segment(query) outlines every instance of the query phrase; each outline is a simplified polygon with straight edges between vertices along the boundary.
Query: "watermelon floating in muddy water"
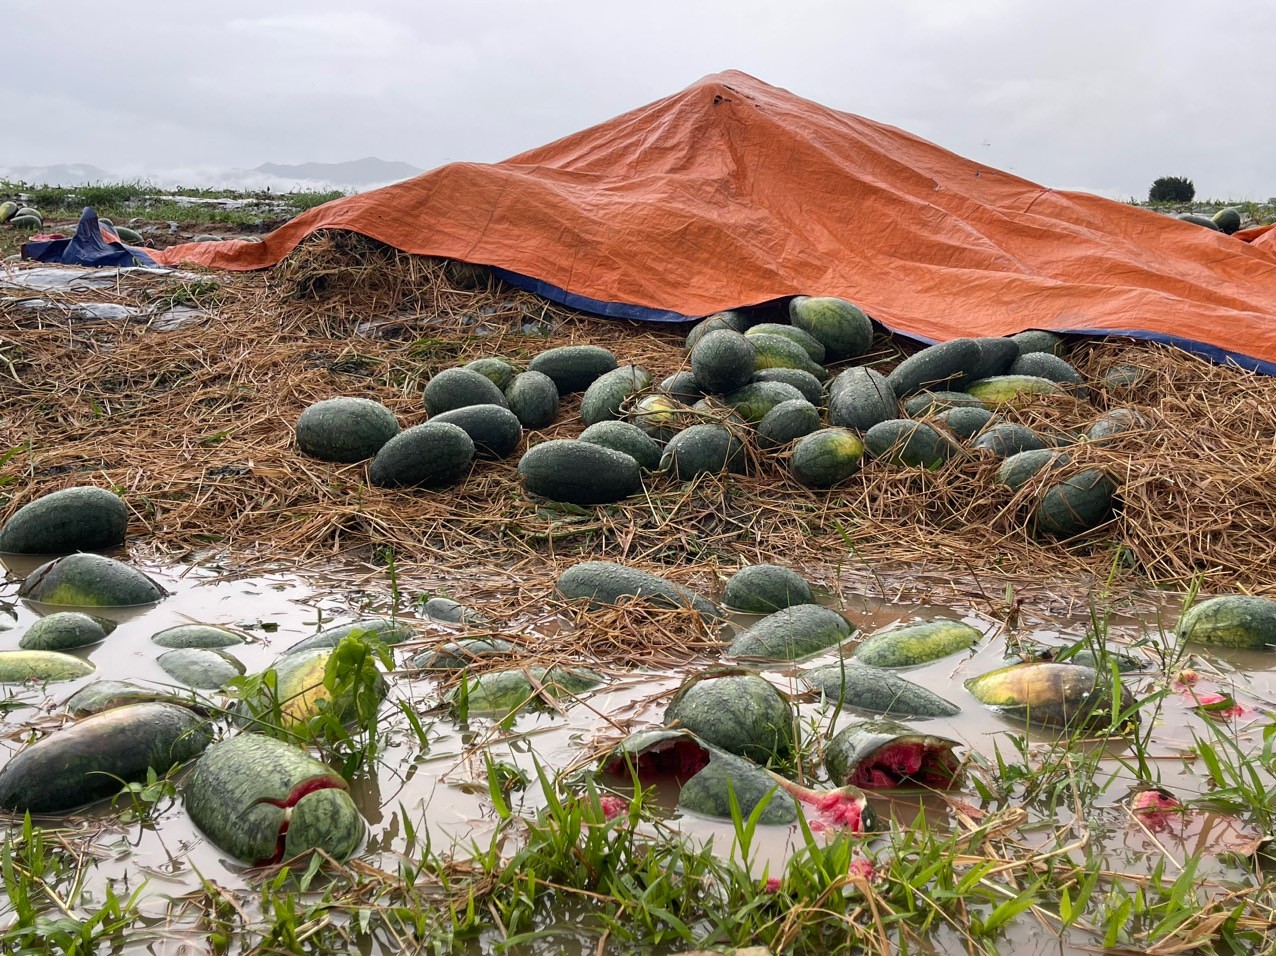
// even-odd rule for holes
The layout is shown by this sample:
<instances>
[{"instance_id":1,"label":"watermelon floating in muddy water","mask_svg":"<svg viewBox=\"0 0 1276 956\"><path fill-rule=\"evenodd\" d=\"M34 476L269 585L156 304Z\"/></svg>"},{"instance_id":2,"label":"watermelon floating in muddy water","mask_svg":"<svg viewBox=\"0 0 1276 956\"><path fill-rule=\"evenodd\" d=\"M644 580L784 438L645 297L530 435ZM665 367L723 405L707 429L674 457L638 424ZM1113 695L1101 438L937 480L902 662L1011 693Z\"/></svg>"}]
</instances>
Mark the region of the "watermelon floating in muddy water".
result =
<instances>
[{"instance_id":1,"label":"watermelon floating in muddy water","mask_svg":"<svg viewBox=\"0 0 1276 956\"><path fill-rule=\"evenodd\" d=\"M105 639L106 631L100 622L87 615L79 612L58 612L42 618L31 625L19 641L20 648L31 650L67 650L99 643Z\"/></svg>"},{"instance_id":2,"label":"watermelon floating in muddy water","mask_svg":"<svg viewBox=\"0 0 1276 956\"><path fill-rule=\"evenodd\" d=\"M1211 644L1219 646L1260 649L1276 645L1276 600L1251 595L1227 595L1201 601L1185 612L1175 628L1175 634L1180 641Z\"/></svg>"},{"instance_id":3,"label":"watermelon floating in muddy water","mask_svg":"<svg viewBox=\"0 0 1276 956\"><path fill-rule=\"evenodd\" d=\"M405 622L379 617L370 617L333 625L289 647L284 653L289 654L323 648L335 648L343 638L355 634L361 637L371 637L386 645L391 646L410 640L417 636L415 631Z\"/></svg>"},{"instance_id":4,"label":"watermelon floating in muddy water","mask_svg":"<svg viewBox=\"0 0 1276 956\"><path fill-rule=\"evenodd\" d=\"M46 650L10 650L0 652L0 684L21 684L29 681L54 682L78 679L94 672L93 665L78 657L58 651Z\"/></svg>"},{"instance_id":5,"label":"watermelon floating in muddy water","mask_svg":"<svg viewBox=\"0 0 1276 956\"><path fill-rule=\"evenodd\" d=\"M852 660L804 671L802 677L811 686L819 690L825 700L871 714L923 718L954 716L961 711L959 707L924 687L909 681L890 670L865 664Z\"/></svg>"},{"instance_id":6,"label":"watermelon floating in muddy water","mask_svg":"<svg viewBox=\"0 0 1276 956\"><path fill-rule=\"evenodd\" d=\"M602 683L602 676L585 668L546 668L539 665L523 668L488 671L466 681L463 696L460 688L449 693L448 702L459 706L463 700L468 711L474 713L507 715L529 707L550 707L554 701L566 701L581 696Z\"/></svg>"},{"instance_id":7,"label":"watermelon floating in muddy water","mask_svg":"<svg viewBox=\"0 0 1276 956\"><path fill-rule=\"evenodd\" d=\"M98 680L86 685L70 697L63 706L67 713L75 717L87 716L131 704L147 702L162 702L175 704L202 714L208 712L208 706L197 697L193 691L182 694L166 688L149 688L126 681Z\"/></svg>"},{"instance_id":8,"label":"watermelon floating in muddy water","mask_svg":"<svg viewBox=\"0 0 1276 956\"><path fill-rule=\"evenodd\" d=\"M167 648L220 648L238 645L244 643L244 638L241 634L223 627L198 623L178 625L164 629L152 635L151 641L159 646Z\"/></svg>"},{"instance_id":9,"label":"watermelon floating in muddy water","mask_svg":"<svg viewBox=\"0 0 1276 956\"><path fill-rule=\"evenodd\" d=\"M408 667L412 669L425 670L461 670L479 661L511 653L514 648L510 642L498 639L475 638L444 643L436 648L421 652L409 659Z\"/></svg>"},{"instance_id":10,"label":"watermelon floating in muddy water","mask_svg":"<svg viewBox=\"0 0 1276 956\"><path fill-rule=\"evenodd\" d=\"M1114 687L1108 675L1102 675L1093 668L1069 663L1034 662L1010 665L966 681L964 687L980 702L1009 717L1048 727L1065 727L1096 732L1108 731L1116 718L1122 721L1121 731L1129 728L1125 725L1138 720L1137 712L1131 712L1135 702L1128 688L1119 683Z\"/></svg>"},{"instance_id":11,"label":"watermelon floating in muddy water","mask_svg":"<svg viewBox=\"0 0 1276 956\"><path fill-rule=\"evenodd\" d=\"M427 600L421 607L421 613L432 622L443 624L476 627L484 626L491 623L490 618L473 608L469 607L449 598L437 596Z\"/></svg>"},{"instance_id":12,"label":"watermelon floating in muddy water","mask_svg":"<svg viewBox=\"0 0 1276 956\"><path fill-rule=\"evenodd\" d=\"M767 825L787 825L796 822L800 809L813 829L834 827L858 834L872 829L876 822L863 792L851 787L834 790L815 790L800 786L741 757L724 752L685 730L653 729L633 733L601 760L602 772L648 785L669 779L681 785L678 809L720 819L730 819L733 799L741 816L747 818L766 800L758 821Z\"/></svg>"},{"instance_id":13,"label":"watermelon floating in muddy water","mask_svg":"<svg viewBox=\"0 0 1276 956\"><path fill-rule=\"evenodd\" d=\"M295 746L257 734L241 734L212 745L196 763L183 785L185 807L192 820L214 844L238 859L256 865L275 864L318 848L339 862L353 854L364 838L367 825L349 796L347 783L334 771Z\"/></svg>"},{"instance_id":14,"label":"watermelon floating in muddy water","mask_svg":"<svg viewBox=\"0 0 1276 956\"><path fill-rule=\"evenodd\" d=\"M189 687L197 689L214 690L221 688L229 681L245 672L244 665L231 655L219 649L203 648L176 648L159 655L157 662L170 677Z\"/></svg>"},{"instance_id":15,"label":"watermelon floating in muddy water","mask_svg":"<svg viewBox=\"0 0 1276 956\"><path fill-rule=\"evenodd\" d=\"M924 664L972 647L979 641L982 635L977 629L963 622L947 620L936 620L898 627L874 634L856 647L854 657L862 664L878 667L900 667Z\"/></svg>"},{"instance_id":16,"label":"watermelon floating in muddy water","mask_svg":"<svg viewBox=\"0 0 1276 956\"><path fill-rule=\"evenodd\" d=\"M737 635L726 651L726 656L741 660L783 661L801 659L828 649L849 638L854 629L848 620L833 609L816 604L807 603L790 606L769 614Z\"/></svg>"},{"instance_id":17,"label":"watermelon floating in muddy water","mask_svg":"<svg viewBox=\"0 0 1276 956\"><path fill-rule=\"evenodd\" d=\"M893 720L877 718L853 722L838 732L825 747L825 765L832 780L839 785L848 785L870 790L889 790L912 786L950 790L960 777L960 760L953 751L960 743L950 739L918 732Z\"/></svg>"},{"instance_id":18,"label":"watermelon floating in muddy water","mask_svg":"<svg viewBox=\"0 0 1276 956\"><path fill-rule=\"evenodd\" d=\"M125 783L146 781L149 769L161 776L200 753L213 738L208 721L185 708L165 703L135 703L82 719L24 748L0 770L0 806L17 812L50 813L65 811L118 793Z\"/></svg>"},{"instance_id":19,"label":"watermelon floating in muddy water","mask_svg":"<svg viewBox=\"0 0 1276 956\"><path fill-rule=\"evenodd\" d=\"M54 560L38 567L28 576L19 589L18 595L27 600L50 605L88 607L129 607L156 603L167 595L167 591L141 571L108 557L86 553L78 553Z\"/></svg>"},{"instance_id":20,"label":"watermelon floating in muddy water","mask_svg":"<svg viewBox=\"0 0 1276 956\"><path fill-rule=\"evenodd\" d=\"M42 496L18 509L0 529L0 552L39 555L105 550L121 546L125 540L128 511L123 501L115 494L100 488L86 486L65 489Z\"/></svg>"},{"instance_id":21,"label":"watermelon floating in muddy water","mask_svg":"<svg viewBox=\"0 0 1276 956\"><path fill-rule=\"evenodd\" d=\"M668 725L689 730L705 742L727 751L762 763L775 759L782 760L792 752L795 740L795 713L789 701L775 686L759 675L739 670L715 669L693 676L682 684L666 708L663 721Z\"/></svg>"},{"instance_id":22,"label":"watermelon floating in muddy water","mask_svg":"<svg viewBox=\"0 0 1276 956\"><path fill-rule=\"evenodd\" d=\"M343 654L348 666L375 669L375 654L356 636L348 636L334 648L319 647L285 653L271 667L275 674L274 690L264 683L239 700L235 708L242 725L251 727L261 720L288 730L304 725L324 709L329 709L340 722L348 723L359 718L360 701L351 696L334 703L330 689L324 683L333 655ZM379 672L376 677L364 683L377 701L384 699L389 687Z\"/></svg>"}]
</instances>

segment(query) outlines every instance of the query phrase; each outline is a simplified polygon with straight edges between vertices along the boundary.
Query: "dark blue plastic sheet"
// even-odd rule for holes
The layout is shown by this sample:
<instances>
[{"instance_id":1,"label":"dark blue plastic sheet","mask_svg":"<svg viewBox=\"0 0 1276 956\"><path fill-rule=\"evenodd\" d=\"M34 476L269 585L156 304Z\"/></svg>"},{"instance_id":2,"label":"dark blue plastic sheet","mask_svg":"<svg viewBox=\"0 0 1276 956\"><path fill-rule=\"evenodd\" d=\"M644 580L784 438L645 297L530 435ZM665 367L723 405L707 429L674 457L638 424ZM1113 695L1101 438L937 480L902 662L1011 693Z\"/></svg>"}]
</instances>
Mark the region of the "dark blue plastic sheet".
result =
<instances>
[{"instance_id":1,"label":"dark blue plastic sheet","mask_svg":"<svg viewBox=\"0 0 1276 956\"><path fill-rule=\"evenodd\" d=\"M84 207L75 235L69 238L28 242L22 246L21 253L24 259L41 262L74 265L119 267L138 266L156 266L157 264L144 249L127 245L117 240L110 242L105 240L97 213L92 207Z\"/></svg>"}]
</instances>

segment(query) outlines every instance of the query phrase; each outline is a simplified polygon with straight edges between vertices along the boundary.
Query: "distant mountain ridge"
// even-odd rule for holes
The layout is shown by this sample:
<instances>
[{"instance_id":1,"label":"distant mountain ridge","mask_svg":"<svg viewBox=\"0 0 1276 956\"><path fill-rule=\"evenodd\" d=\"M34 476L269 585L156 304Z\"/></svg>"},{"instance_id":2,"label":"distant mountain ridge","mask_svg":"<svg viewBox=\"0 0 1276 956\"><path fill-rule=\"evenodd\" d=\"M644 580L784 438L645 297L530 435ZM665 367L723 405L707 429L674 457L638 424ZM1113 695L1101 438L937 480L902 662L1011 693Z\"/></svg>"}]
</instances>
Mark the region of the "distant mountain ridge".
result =
<instances>
[{"instance_id":1,"label":"distant mountain ridge","mask_svg":"<svg viewBox=\"0 0 1276 956\"><path fill-rule=\"evenodd\" d=\"M253 169L233 169L204 167L175 170L156 169L112 171L88 164L58 164L43 166L0 166L0 179L37 186L75 187L92 184L143 181L162 189L177 186L254 190L270 189L281 192L312 189L337 189L345 191L360 191L401 181L421 174L423 170L405 162L385 161L372 156L361 159L337 163L308 162L294 165L265 163Z\"/></svg>"},{"instance_id":2,"label":"distant mountain ridge","mask_svg":"<svg viewBox=\"0 0 1276 956\"><path fill-rule=\"evenodd\" d=\"M364 186L401 181L422 174L424 170L404 162L385 161L375 157L366 157L362 159L337 163L324 163L312 162L290 165L286 164L264 163L254 168L253 172L285 179L293 178L304 181L323 181L352 186Z\"/></svg>"}]
</instances>

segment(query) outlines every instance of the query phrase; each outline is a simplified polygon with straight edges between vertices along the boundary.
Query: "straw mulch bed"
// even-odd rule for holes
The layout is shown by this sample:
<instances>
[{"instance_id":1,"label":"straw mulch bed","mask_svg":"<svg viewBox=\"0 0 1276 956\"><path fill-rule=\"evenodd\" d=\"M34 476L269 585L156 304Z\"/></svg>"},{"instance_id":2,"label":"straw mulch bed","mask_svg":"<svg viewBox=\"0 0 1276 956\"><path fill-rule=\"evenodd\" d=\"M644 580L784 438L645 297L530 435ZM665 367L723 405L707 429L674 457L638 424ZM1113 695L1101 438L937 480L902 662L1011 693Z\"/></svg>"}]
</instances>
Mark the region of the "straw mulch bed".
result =
<instances>
[{"instance_id":1,"label":"straw mulch bed","mask_svg":"<svg viewBox=\"0 0 1276 956\"><path fill-rule=\"evenodd\" d=\"M929 474L869 462L861 474L828 493L807 490L788 478L782 458L758 456L749 476L680 483L654 476L645 494L615 506L582 510L531 499L520 492L513 460L478 464L464 484L445 490L381 490L365 484L365 465L335 465L302 457L293 447L293 423L308 404L337 395L359 395L385 402L406 426L424 421L421 388L433 373L481 356L499 355L518 365L549 346L592 341L662 377L685 365L684 329L591 319L502 285L467 267L404 255L347 235L313 237L286 263L266 274L125 279L111 292L39 293L50 305L37 311L0 299L0 496L3 515L46 492L85 483L117 488L133 511L132 543L173 561L215 553L238 568L331 566L335 560L376 565L392 553L401 584L447 589L460 600L515 610L543 605L554 575L583 557L630 563L711 592L740 563L762 561L787 563L834 590L972 601L1007 615L1015 602L1054 608L1083 606L1100 587L1119 592L1152 583L1181 589L1199 577L1208 591L1276 592L1276 507L1271 490L1276 458L1276 380L1203 362L1171 348L1120 341L1082 343L1072 358L1091 377L1118 363L1142 366L1148 378L1129 394L1045 399L1008 417L1058 429L1085 428L1105 406L1130 405L1148 417L1152 427L1105 445L1076 448L1077 466L1100 463L1120 478L1125 507L1109 525L1083 540L1065 544L1033 541L1024 529L1033 486L1014 496L991 481L998 463L972 455ZM139 306L155 316L175 300L202 303L209 317L176 330L160 331L147 317L93 322L71 316L77 303L105 300ZM552 428L527 436L527 443L579 434L578 396L569 396ZM886 369L900 352L885 339L874 357Z\"/></svg>"}]
</instances>

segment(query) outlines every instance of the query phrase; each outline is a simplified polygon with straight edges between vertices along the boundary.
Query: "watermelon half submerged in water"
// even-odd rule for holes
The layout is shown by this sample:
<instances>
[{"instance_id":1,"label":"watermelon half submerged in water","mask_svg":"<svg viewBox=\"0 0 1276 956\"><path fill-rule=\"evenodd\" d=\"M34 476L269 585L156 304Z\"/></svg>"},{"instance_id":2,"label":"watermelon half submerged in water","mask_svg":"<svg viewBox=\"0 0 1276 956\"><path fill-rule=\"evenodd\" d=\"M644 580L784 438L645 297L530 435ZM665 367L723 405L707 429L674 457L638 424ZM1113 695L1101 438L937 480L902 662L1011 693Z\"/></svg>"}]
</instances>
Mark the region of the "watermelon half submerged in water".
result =
<instances>
[{"instance_id":1,"label":"watermelon half submerged in water","mask_svg":"<svg viewBox=\"0 0 1276 956\"><path fill-rule=\"evenodd\" d=\"M919 733L893 719L874 719L854 722L841 730L830 740L825 753L825 765L833 782L873 790L886 790L912 786L945 789L953 787L960 777L960 761L954 752L959 742L947 738Z\"/></svg>"},{"instance_id":2,"label":"watermelon half submerged in water","mask_svg":"<svg viewBox=\"0 0 1276 956\"><path fill-rule=\"evenodd\" d=\"M679 810L721 819L730 819L732 800L746 819L765 801L758 822L770 825L795 824L801 811L813 829L842 828L858 834L874 828L875 819L864 792L852 786L831 790L815 790L797 784L742 757L726 753L683 729L653 729L632 734L601 760L603 773L635 777L641 785L669 779L681 785L678 803Z\"/></svg>"}]
</instances>

